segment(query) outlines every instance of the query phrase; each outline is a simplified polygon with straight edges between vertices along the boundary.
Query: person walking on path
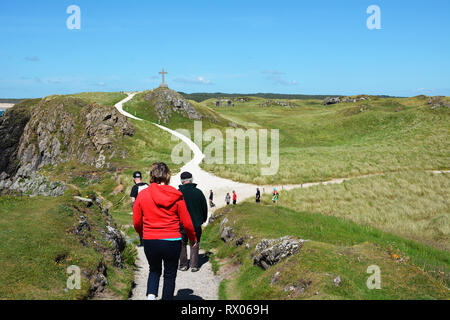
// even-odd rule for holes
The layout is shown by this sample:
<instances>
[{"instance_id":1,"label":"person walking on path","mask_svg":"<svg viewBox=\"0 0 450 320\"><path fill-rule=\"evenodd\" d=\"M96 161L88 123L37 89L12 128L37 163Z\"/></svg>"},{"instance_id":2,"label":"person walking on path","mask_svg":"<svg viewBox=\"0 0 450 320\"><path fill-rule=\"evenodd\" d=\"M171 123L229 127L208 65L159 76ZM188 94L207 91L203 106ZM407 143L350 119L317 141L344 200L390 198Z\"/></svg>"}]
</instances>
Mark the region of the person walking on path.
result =
<instances>
[{"instance_id":1,"label":"person walking on path","mask_svg":"<svg viewBox=\"0 0 450 320\"><path fill-rule=\"evenodd\" d=\"M273 189L273 194L272 194L273 196L272 201L277 204L278 200L279 194L276 188Z\"/></svg>"},{"instance_id":2,"label":"person walking on path","mask_svg":"<svg viewBox=\"0 0 450 320\"><path fill-rule=\"evenodd\" d=\"M138 195L140 192L148 187L148 184L142 181L142 176L141 172L137 171L133 173L133 175L134 185L131 190L130 196L131 202L131 206L133 207ZM141 236L140 238L140 242L139 246L143 246L143 240Z\"/></svg>"},{"instance_id":3,"label":"person walking on path","mask_svg":"<svg viewBox=\"0 0 450 320\"><path fill-rule=\"evenodd\" d=\"M229 193L227 193L225 199L226 205L229 205L231 201L231 197Z\"/></svg>"},{"instance_id":4,"label":"person walking on path","mask_svg":"<svg viewBox=\"0 0 450 320\"><path fill-rule=\"evenodd\" d=\"M172 300L174 295L178 262L181 249L181 242L180 223L182 224L193 247L197 246L197 240L193 223L186 206L182 193L169 185L171 176L170 171L166 164L162 163L154 163L150 170L150 186L140 193L135 202L133 209L133 222L136 232L143 238L144 246L144 251L149 264L149 275L147 285L147 300L155 300L158 295L159 284L162 271L162 263L164 263L164 283L162 293L162 300Z\"/></svg>"},{"instance_id":5,"label":"person walking on path","mask_svg":"<svg viewBox=\"0 0 450 320\"><path fill-rule=\"evenodd\" d=\"M191 245L190 258L190 264L191 272L197 272L199 269L198 261L199 251L199 247L202 231L202 224L206 222L208 214L208 209L206 199L202 191L197 188L197 184L193 183L193 177L191 173L187 172L183 172L181 175L181 184L179 188L183 195L186 205L194 226L197 240L197 246L193 247ZM183 227L181 225L182 243L179 266L179 270L184 271L188 270L187 247L188 238Z\"/></svg>"},{"instance_id":6,"label":"person walking on path","mask_svg":"<svg viewBox=\"0 0 450 320\"><path fill-rule=\"evenodd\" d=\"M210 189L209 202L211 208L215 207L215 204L213 202L213 191L211 190Z\"/></svg>"},{"instance_id":7,"label":"person walking on path","mask_svg":"<svg viewBox=\"0 0 450 320\"><path fill-rule=\"evenodd\" d=\"M260 203L260 199L261 195L259 188L257 188L256 197L256 203Z\"/></svg>"},{"instance_id":8,"label":"person walking on path","mask_svg":"<svg viewBox=\"0 0 450 320\"><path fill-rule=\"evenodd\" d=\"M233 189L233 205L236 205L237 201L237 195L235 191Z\"/></svg>"}]
</instances>

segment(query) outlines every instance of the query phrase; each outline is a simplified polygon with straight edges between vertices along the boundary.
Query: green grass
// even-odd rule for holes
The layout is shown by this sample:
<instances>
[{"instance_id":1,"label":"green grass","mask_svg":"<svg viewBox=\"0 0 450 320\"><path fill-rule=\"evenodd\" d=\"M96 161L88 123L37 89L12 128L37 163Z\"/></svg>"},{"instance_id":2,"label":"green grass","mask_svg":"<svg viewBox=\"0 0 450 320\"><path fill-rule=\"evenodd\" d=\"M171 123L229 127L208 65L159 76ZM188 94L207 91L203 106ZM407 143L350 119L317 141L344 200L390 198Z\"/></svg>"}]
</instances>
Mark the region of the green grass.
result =
<instances>
[{"instance_id":1,"label":"green grass","mask_svg":"<svg viewBox=\"0 0 450 320\"><path fill-rule=\"evenodd\" d=\"M449 299L448 290L445 284L448 280L441 272L448 270L450 259L449 253L366 226L360 226L350 221L309 212L297 212L281 206L274 206L265 201L260 205L249 203L242 203L226 214L238 236L246 236L246 243L250 243L251 249L247 251L244 246L236 247L232 244L225 244L218 237L218 229L221 219L206 228L203 242L209 250L216 249L215 260L227 260L227 264L240 264L239 271L234 273L232 277L222 284L222 297L245 299L432 299ZM276 238L288 235L310 240L304 244L299 253L264 271L252 264L251 255L256 244L263 238ZM379 265L382 273L382 290L369 290L366 285L366 281L369 276L366 272L368 265ZM296 294L282 290L288 285L309 283L304 292ZM342 285L336 288L331 281L339 275L342 280ZM270 285L271 280L277 270L281 275L274 285ZM424 262L427 271L422 270ZM398 259L394 258L394 254L399 255Z\"/></svg>"},{"instance_id":2,"label":"green grass","mask_svg":"<svg viewBox=\"0 0 450 320\"><path fill-rule=\"evenodd\" d=\"M317 212L323 215L334 216L353 221L362 226L370 226L441 249L449 251L450 237L449 204L448 195L450 187L450 178L448 174L442 174L427 172L406 171L401 173L395 173L349 180L342 184L319 186L282 192L278 204L299 211Z\"/></svg>"},{"instance_id":3,"label":"green grass","mask_svg":"<svg viewBox=\"0 0 450 320\"><path fill-rule=\"evenodd\" d=\"M203 164L203 168L230 179L258 184L281 183L297 183L328 180L334 178L411 169L445 169L449 167L448 159L450 147L448 126L450 109L443 107L432 110L424 98L417 97L408 99L394 98L384 99L374 98L370 101L323 106L319 100L291 100L293 107L260 107L265 99L253 99L245 103L237 103L235 107L221 107L213 109L223 117L249 128L280 129L280 167L278 173L272 176L260 176L260 165L243 165ZM212 108L212 101L208 100L202 103Z\"/></svg>"},{"instance_id":4,"label":"green grass","mask_svg":"<svg viewBox=\"0 0 450 320\"><path fill-rule=\"evenodd\" d=\"M78 217L71 206L63 203L60 198L46 198L42 197L32 198L8 197L2 196L0 200L0 239L2 246L0 253L0 298L5 299L73 299L88 298L89 283L82 277L82 290L72 290L65 292L67 277L66 268L71 265L77 265L84 271L93 272L102 259L102 255L91 247L84 247L74 235L68 232L76 223ZM58 256L64 257L59 261Z\"/></svg>"},{"instance_id":5,"label":"green grass","mask_svg":"<svg viewBox=\"0 0 450 320\"><path fill-rule=\"evenodd\" d=\"M82 92L84 93L79 93L71 95L72 96L83 100L87 102L88 103L96 103L102 105L108 106L112 106L119 102L127 97L127 95L123 93L115 92Z\"/></svg>"}]
</instances>

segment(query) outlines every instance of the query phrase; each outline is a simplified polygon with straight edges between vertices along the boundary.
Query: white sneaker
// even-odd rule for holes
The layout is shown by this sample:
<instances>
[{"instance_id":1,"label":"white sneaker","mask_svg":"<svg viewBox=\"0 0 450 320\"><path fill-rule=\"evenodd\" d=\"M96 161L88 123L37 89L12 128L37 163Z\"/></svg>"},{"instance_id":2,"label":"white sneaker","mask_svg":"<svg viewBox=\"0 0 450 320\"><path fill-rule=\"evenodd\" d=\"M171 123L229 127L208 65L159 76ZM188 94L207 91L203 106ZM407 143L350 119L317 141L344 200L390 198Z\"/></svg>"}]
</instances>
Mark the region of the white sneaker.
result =
<instances>
[{"instance_id":1,"label":"white sneaker","mask_svg":"<svg viewBox=\"0 0 450 320\"><path fill-rule=\"evenodd\" d=\"M156 296L154 294L150 294L147 296L147 300L156 300Z\"/></svg>"}]
</instances>

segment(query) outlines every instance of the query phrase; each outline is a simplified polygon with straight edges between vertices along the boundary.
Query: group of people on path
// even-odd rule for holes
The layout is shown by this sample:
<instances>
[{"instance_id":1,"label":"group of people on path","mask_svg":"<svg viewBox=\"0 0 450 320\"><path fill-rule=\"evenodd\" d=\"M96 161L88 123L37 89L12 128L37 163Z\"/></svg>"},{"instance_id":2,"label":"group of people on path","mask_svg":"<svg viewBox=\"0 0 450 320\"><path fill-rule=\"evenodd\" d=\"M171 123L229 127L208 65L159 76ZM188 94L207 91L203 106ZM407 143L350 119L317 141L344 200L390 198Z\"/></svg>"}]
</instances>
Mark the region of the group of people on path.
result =
<instances>
[{"instance_id":1,"label":"group of people on path","mask_svg":"<svg viewBox=\"0 0 450 320\"><path fill-rule=\"evenodd\" d=\"M233 205L236 205L237 203L237 195L235 191L233 189L232 194ZM230 205L231 201L231 197L229 193L227 193L225 199L226 205Z\"/></svg>"},{"instance_id":2,"label":"group of people on path","mask_svg":"<svg viewBox=\"0 0 450 320\"><path fill-rule=\"evenodd\" d=\"M157 300L159 284L162 273L162 266L164 262L164 282L162 294L162 300L173 300L174 294L177 270L186 271L190 268L192 272L197 272L199 268L199 244L202 232L202 224L207 221L208 211L206 199L202 192L193 181L192 173L186 172L181 173L181 183L178 190L170 185L171 172L165 163L160 162L153 164L150 170L150 184L143 183L141 172L134 172L133 177L135 183L130 194L133 208L133 221L134 227L140 238L149 266L149 273L146 296L148 300ZM187 245L190 241L190 262L188 266L187 251Z\"/></svg>"},{"instance_id":3,"label":"group of people on path","mask_svg":"<svg viewBox=\"0 0 450 320\"><path fill-rule=\"evenodd\" d=\"M272 199L273 203L277 203L278 201L279 194L276 188L273 188ZM261 193L259 188L257 188L256 197L256 203L260 203L261 201Z\"/></svg>"},{"instance_id":4,"label":"group of people on path","mask_svg":"<svg viewBox=\"0 0 450 320\"><path fill-rule=\"evenodd\" d=\"M171 171L165 163L159 162L153 164L150 170L150 184L144 183L141 172L134 172L133 177L134 183L130 195L133 211L133 225L140 238L140 246L144 246L144 251L149 264L149 272L146 295L148 300L157 300L159 284L162 273L162 266L164 262L164 282L162 294L162 300L173 300L177 271L186 271L190 268L192 272L197 272L199 268L199 244L202 233L202 225L206 222L208 215L208 207L206 199L203 193L193 181L193 175L188 172L183 172L180 177L181 183L178 190L170 185ZM213 202L214 194L210 189L209 203L211 207L215 206ZM275 204L278 200L278 193L275 187L272 200ZM232 195L233 205L237 204L237 194L233 189ZM256 202L260 203L261 193L257 187ZM187 251L187 244L190 243L190 261L188 264ZM225 200L228 206L231 201L231 195L227 193Z\"/></svg>"}]
</instances>

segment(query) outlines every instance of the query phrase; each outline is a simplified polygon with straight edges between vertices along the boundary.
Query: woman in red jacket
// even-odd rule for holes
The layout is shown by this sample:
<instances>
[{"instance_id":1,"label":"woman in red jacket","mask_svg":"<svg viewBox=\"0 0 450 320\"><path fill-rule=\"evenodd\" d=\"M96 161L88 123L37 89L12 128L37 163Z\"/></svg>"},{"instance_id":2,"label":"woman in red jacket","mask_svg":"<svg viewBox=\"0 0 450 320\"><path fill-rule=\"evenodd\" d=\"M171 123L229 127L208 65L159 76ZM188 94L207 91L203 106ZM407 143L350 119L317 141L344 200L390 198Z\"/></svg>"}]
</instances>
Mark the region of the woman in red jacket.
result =
<instances>
[{"instance_id":1,"label":"woman in red jacket","mask_svg":"<svg viewBox=\"0 0 450 320\"><path fill-rule=\"evenodd\" d=\"M162 262L164 262L164 283L162 297L163 300L169 300L173 299L178 264L181 248L181 242L180 223L182 224L193 246L197 246L197 241L196 236L191 218L187 210L186 205L181 192L169 185L170 179L170 171L166 164L162 163L154 163L150 170L150 186L146 189L140 192L133 207L133 217L134 227L136 231L144 240L144 249L150 268L149 276L147 286L147 296L148 300L154 300L158 295L158 291L159 283L162 271Z\"/></svg>"}]
</instances>

